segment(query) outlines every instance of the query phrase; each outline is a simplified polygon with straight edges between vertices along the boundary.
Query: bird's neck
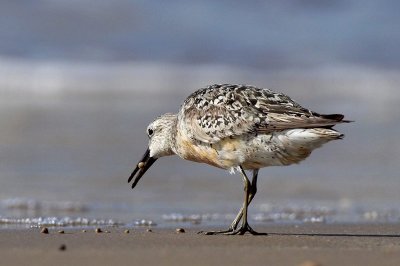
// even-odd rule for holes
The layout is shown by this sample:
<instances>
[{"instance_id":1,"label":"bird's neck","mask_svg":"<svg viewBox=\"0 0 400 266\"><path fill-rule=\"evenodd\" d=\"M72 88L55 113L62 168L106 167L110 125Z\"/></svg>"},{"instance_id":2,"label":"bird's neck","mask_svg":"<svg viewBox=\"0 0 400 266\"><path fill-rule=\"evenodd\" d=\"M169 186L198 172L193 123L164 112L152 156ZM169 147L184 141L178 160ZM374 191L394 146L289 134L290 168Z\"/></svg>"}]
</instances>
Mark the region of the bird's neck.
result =
<instances>
[{"instance_id":1,"label":"bird's neck","mask_svg":"<svg viewBox=\"0 0 400 266\"><path fill-rule=\"evenodd\" d=\"M173 155L177 154L176 151L177 140L176 142L177 135L177 131L178 121L177 114L171 114L169 118L170 118L170 120L166 129L168 132L166 135L167 140L166 141L168 144L168 154L166 155Z\"/></svg>"}]
</instances>

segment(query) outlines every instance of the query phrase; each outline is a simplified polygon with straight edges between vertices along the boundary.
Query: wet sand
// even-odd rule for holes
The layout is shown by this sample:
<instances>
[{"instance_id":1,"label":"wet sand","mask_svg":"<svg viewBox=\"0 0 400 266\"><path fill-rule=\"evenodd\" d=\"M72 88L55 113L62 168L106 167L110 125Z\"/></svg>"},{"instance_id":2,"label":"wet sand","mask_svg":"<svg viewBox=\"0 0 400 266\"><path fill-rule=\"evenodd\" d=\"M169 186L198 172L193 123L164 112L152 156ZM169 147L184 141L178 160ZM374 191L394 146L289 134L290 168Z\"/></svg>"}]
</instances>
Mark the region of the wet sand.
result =
<instances>
[{"instance_id":1,"label":"wet sand","mask_svg":"<svg viewBox=\"0 0 400 266\"><path fill-rule=\"evenodd\" d=\"M176 233L175 228L167 229L153 228L153 232L148 232L144 229L131 229L129 234L125 233L123 228L103 228L111 233L97 233L92 229L88 229L85 233L78 229L63 229L65 234L57 233L62 229L49 228L49 234L40 233L40 229L14 230L0 230L0 254L2 265L160 265L301 265L305 266L318 265L400 265L400 224L392 225L335 225L311 224L309 225L266 226L255 228L260 231L270 232L269 236L212 236L198 235L194 229L186 230L186 233Z\"/></svg>"}]
</instances>

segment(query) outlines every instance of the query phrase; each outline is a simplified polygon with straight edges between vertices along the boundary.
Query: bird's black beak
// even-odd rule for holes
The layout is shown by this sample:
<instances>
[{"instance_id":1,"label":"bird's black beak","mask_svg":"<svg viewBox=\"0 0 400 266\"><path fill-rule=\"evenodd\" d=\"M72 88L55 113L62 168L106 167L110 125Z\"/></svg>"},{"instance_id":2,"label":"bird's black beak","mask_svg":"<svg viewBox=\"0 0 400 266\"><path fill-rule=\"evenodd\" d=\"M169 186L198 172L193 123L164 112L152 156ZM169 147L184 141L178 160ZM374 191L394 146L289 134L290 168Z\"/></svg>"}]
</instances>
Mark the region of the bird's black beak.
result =
<instances>
[{"instance_id":1,"label":"bird's black beak","mask_svg":"<svg viewBox=\"0 0 400 266\"><path fill-rule=\"evenodd\" d=\"M132 184L132 189L133 189L141 178L151 166L157 159L157 158L150 157L150 151L151 150L147 149L143 157L139 162L134 170L130 176L128 180L128 182L129 184L134 177L135 177L134 181ZM136 174L136 178L135 176Z\"/></svg>"}]
</instances>

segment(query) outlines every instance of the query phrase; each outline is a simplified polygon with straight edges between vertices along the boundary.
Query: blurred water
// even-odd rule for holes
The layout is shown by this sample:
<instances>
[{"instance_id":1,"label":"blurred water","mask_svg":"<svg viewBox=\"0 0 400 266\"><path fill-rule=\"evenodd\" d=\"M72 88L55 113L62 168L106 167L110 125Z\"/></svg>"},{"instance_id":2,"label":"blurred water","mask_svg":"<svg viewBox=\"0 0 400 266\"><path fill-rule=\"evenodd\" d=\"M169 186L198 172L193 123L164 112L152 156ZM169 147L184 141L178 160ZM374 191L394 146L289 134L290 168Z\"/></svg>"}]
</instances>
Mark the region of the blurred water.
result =
<instances>
[{"instance_id":1,"label":"blurred water","mask_svg":"<svg viewBox=\"0 0 400 266\"><path fill-rule=\"evenodd\" d=\"M380 67L399 67L400 55L398 48L400 43L400 35L398 29L400 18L398 14L399 2L391 0L346 0L317 1L313 0L283 1L214 1L210 0L198 1L171 0L167 2L160 0L147 1L141 0L130 1L122 0L107 1L98 0L94 6L91 1L0 1L0 54L14 57L44 60L54 59L69 60L85 60L109 62L122 61L150 61L198 64L207 63L226 64L274 70L289 67L315 67L340 63L357 64Z\"/></svg>"},{"instance_id":2,"label":"blurred water","mask_svg":"<svg viewBox=\"0 0 400 266\"><path fill-rule=\"evenodd\" d=\"M400 182L399 175L400 144L397 139L400 132L398 104L400 96L397 92L400 76L398 72L391 70L345 65L314 69L293 69L277 72L213 65L202 66L146 63L96 64L83 63L79 65L53 61L8 61L3 59L0 69L0 224L39 224L43 221L61 225L73 225L85 219L83 224L132 224L142 220L164 226L172 221L178 222L227 224L242 204L242 183L240 177L209 166L184 161L174 157L160 159L132 191L127 183L127 178L146 148L147 138L144 131L148 123L159 114L177 111L182 101L196 88L213 83L246 83L274 89L286 93L303 105L321 113L340 112L357 122L336 127L347 136L343 140L329 143L300 165L267 168L260 171L259 191L251 208L251 219L256 222L393 222L399 219Z\"/></svg>"}]
</instances>

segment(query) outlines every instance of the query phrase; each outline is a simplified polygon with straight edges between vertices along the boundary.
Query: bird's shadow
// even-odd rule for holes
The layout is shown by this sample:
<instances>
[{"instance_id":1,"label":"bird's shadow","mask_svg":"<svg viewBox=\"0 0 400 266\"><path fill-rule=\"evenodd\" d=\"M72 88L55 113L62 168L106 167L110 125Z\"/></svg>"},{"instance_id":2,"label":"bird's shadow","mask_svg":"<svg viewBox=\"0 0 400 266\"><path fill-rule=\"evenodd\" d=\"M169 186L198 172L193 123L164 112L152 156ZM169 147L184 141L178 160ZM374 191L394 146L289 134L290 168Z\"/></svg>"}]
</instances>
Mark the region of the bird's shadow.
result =
<instances>
[{"instance_id":1,"label":"bird's shadow","mask_svg":"<svg viewBox=\"0 0 400 266\"><path fill-rule=\"evenodd\" d=\"M400 238L400 234L359 234L339 233L284 233L268 232L268 235L285 236L307 236L326 237L361 237L359 238L366 237L379 237L396 238Z\"/></svg>"}]
</instances>

